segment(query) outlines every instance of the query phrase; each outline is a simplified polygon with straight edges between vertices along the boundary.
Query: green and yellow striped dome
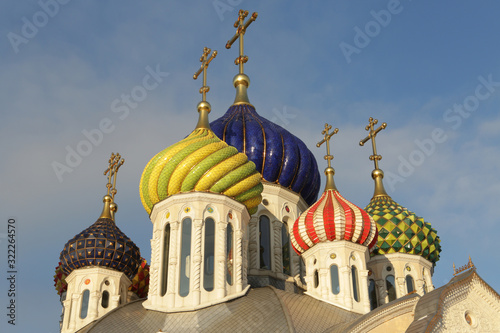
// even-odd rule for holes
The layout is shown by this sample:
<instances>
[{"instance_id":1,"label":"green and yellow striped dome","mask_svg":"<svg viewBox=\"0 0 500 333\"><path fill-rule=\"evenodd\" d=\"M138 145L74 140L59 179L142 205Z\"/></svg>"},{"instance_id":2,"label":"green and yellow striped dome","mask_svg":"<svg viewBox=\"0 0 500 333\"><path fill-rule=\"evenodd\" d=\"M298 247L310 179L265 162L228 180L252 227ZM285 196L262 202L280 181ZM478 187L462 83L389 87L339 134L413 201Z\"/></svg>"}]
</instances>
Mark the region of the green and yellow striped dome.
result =
<instances>
[{"instance_id":1,"label":"green and yellow striped dome","mask_svg":"<svg viewBox=\"0 0 500 333\"><path fill-rule=\"evenodd\" d=\"M378 233L378 240L372 255L381 254L400 253L404 253L420 255L435 264L439 259L439 254L441 250L440 241L435 229L433 229L430 223L425 222L423 218L419 217L412 212L398 204L390 196L385 195L373 197L369 204L365 209L373 218L377 225Z\"/></svg>"},{"instance_id":2,"label":"green and yellow striped dome","mask_svg":"<svg viewBox=\"0 0 500 333\"><path fill-rule=\"evenodd\" d=\"M140 183L140 192L141 200L146 211L150 214L154 204L174 194L194 191L220 193L232 198L244 204L252 215L261 201L261 194L263 187L260 174L256 171L255 164L248 160L247 156L218 138L209 128L197 127L190 135L181 141L165 149L152 158L143 171Z\"/></svg>"}]
</instances>

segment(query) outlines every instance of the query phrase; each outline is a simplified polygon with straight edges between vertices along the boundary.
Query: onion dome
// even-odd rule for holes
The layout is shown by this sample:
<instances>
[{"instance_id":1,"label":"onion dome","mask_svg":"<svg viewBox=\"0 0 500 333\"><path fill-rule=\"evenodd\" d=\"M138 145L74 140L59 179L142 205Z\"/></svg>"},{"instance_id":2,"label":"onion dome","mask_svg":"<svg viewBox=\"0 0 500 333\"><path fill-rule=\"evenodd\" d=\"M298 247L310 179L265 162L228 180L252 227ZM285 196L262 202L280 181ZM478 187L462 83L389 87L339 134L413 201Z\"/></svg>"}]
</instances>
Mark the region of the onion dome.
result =
<instances>
[{"instance_id":1,"label":"onion dome","mask_svg":"<svg viewBox=\"0 0 500 333\"><path fill-rule=\"evenodd\" d=\"M136 274L132 280L132 284L129 288L129 290L135 293L139 298L143 298L147 297L148 293L149 285L149 272L150 268L145 259L142 258L142 261Z\"/></svg>"},{"instance_id":2,"label":"onion dome","mask_svg":"<svg viewBox=\"0 0 500 333\"><path fill-rule=\"evenodd\" d=\"M290 237L293 248L300 255L317 243L338 240L345 240L367 246L371 252L375 245L377 238L377 231L374 220L362 209L347 200L340 194L335 185L333 177L335 172L331 166L329 161L334 158L329 151L329 141L332 135L338 132L338 128L332 134L327 134L331 127L327 123L323 132L325 139L316 145L319 147L323 142L327 141L327 154L324 158L328 160L328 166L325 170L325 174L327 178L325 189L320 199L303 213L299 217L295 222Z\"/></svg>"},{"instance_id":3,"label":"onion dome","mask_svg":"<svg viewBox=\"0 0 500 333\"><path fill-rule=\"evenodd\" d=\"M230 197L246 206L250 214L254 213L261 201L261 193L263 189L261 181L261 175L256 171L254 163L248 160L247 156L218 138L211 129L208 120L208 114L211 108L204 95L203 101L198 104L199 120L195 130L184 139L163 150L151 159L144 169L140 183L140 192L141 200L146 211L150 214L154 204L172 195L191 191L218 193ZM213 57L207 61L205 52L201 68L205 68ZM208 89L204 80L204 86L199 90L205 93Z\"/></svg>"},{"instance_id":4,"label":"onion dome","mask_svg":"<svg viewBox=\"0 0 500 333\"><path fill-rule=\"evenodd\" d=\"M362 147L368 140L372 140L373 155L370 156L370 160L374 160L375 168L372 173L372 177L375 183L375 187L374 194L370 202L365 209L373 218L376 223L378 232L378 239L372 255L396 253L404 253L420 255L434 264L439 260L439 254L441 250L440 241L435 229L433 229L430 223L424 221L424 219L395 202L387 193L382 182L384 175L383 171L379 168L378 161L382 159L382 156L377 154L375 139L377 133L386 128L387 124L383 122L378 129L374 130L374 126L379 121L370 117L369 124L365 128L370 134L359 143Z\"/></svg>"},{"instance_id":5,"label":"onion dome","mask_svg":"<svg viewBox=\"0 0 500 333\"><path fill-rule=\"evenodd\" d=\"M379 237L374 251L372 255L380 254L401 253L416 254L421 256L435 264L439 259L439 254L441 250L440 241L435 229L433 229L430 223L424 221L424 219L395 202L389 195L384 196L380 195L372 198L369 204L365 209L373 218L377 225Z\"/></svg>"},{"instance_id":6,"label":"onion dome","mask_svg":"<svg viewBox=\"0 0 500 333\"><path fill-rule=\"evenodd\" d=\"M67 284L66 279L65 281L67 275L65 274L62 268L62 264L60 261L59 263L55 270L54 281L54 285L58 295L60 295L65 291L67 290Z\"/></svg>"},{"instance_id":7,"label":"onion dome","mask_svg":"<svg viewBox=\"0 0 500 333\"><path fill-rule=\"evenodd\" d=\"M243 103L232 105L222 117L211 123L211 127L215 134L230 145L236 147L238 151L247 155L250 161L254 162L264 181L279 184L301 195L310 206L317 198L320 185L320 176L316 160L312 153L301 140L286 130L263 117L258 114L253 105Z\"/></svg>"},{"instance_id":8,"label":"onion dome","mask_svg":"<svg viewBox=\"0 0 500 333\"><path fill-rule=\"evenodd\" d=\"M111 268L122 272L131 279L134 277L141 262L141 258L139 249L116 225L112 218L106 217L100 217L93 225L79 233L66 243L60 255L60 259L63 271L67 276L75 269L86 267L102 267ZM104 196L105 205L112 200L110 196Z\"/></svg>"},{"instance_id":9,"label":"onion dome","mask_svg":"<svg viewBox=\"0 0 500 333\"><path fill-rule=\"evenodd\" d=\"M75 269L86 267L104 267L114 269L123 272L130 280L134 277L141 262L141 258L139 249L116 225L114 221L114 215L117 211L118 207L114 201L114 197L117 192L115 186L118 169L123 165L124 161L119 154L112 154L109 160L109 166L103 174L108 176L107 193L103 199L104 206L101 215L94 224L76 235L66 243L60 255L61 269L67 276Z\"/></svg>"}]
</instances>

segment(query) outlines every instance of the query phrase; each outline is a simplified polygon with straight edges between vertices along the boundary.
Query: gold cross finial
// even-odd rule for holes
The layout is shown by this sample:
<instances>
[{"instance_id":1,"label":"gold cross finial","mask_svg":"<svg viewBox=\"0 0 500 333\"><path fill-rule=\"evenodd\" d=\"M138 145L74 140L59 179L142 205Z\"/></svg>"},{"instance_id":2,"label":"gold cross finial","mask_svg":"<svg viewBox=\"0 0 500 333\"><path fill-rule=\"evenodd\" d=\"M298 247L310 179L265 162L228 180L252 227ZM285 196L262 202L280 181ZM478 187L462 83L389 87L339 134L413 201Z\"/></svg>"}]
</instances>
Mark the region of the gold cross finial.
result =
<instances>
[{"instance_id":1,"label":"gold cross finial","mask_svg":"<svg viewBox=\"0 0 500 333\"><path fill-rule=\"evenodd\" d=\"M106 195L111 195L112 200L117 192L115 185L116 187L116 181L117 173L120 167L123 165L124 161L119 153L116 154L112 153L110 158L108 162L109 164L108 168L104 171L104 175L108 175L108 182L106 186L108 190ZM111 183L112 178L113 179L113 183Z\"/></svg>"},{"instance_id":2,"label":"gold cross finial","mask_svg":"<svg viewBox=\"0 0 500 333\"><path fill-rule=\"evenodd\" d=\"M209 121L208 116L211 110L211 106L206 100L206 94L210 89L206 82L207 70L208 66L212 60L216 57L217 51L214 50L210 57L209 56L211 49L205 47L202 55L200 58L201 65L199 70L193 75L193 79L197 79L201 72L203 72L203 85L199 90L202 95L202 101L198 104L197 108L199 113L199 118L197 126L196 124L196 129L210 129Z\"/></svg>"},{"instance_id":3,"label":"gold cross finial","mask_svg":"<svg viewBox=\"0 0 500 333\"><path fill-rule=\"evenodd\" d=\"M208 66L212 60L216 57L218 51L214 50L210 57L208 57L211 51L212 50L206 47L205 47L202 55L200 58L200 62L202 63L199 70L193 75L193 79L197 79L201 72L203 72L203 85L200 89L199 91L202 95L202 101L205 102L206 100L206 93L209 92L210 88L206 83L207 77L207 70Z\"/></svg>"},{"instance_id":4,"label":"gold cross finial","mask_svg":"<svg viewBox=\"0 0 500 333\"><path fill-rule=\"evenodd\" d=\"M334 169L331 166L331 161L333 157L330 153L330 141L331 137L339 131L337 127L332 133L328 133L333 127L325 122L325 127L322 133L325 137L319 142L315 145L319 148L322 144L326 142L327 154L323 158L328 161L328 166L325 170L325 174L327 178L325 187L325 191L330 190L337 190L333 177L335 173Z\"/></svg>"},{"instance_id":5,"label":"gold cross finial","mask_svg":"<svg viewBox=\"0 0 500 333\"><path fill-rule=\"evenodd\" d=\"M378 161L382 159L382 156L377 154L375 138L378 133L382 130L386 128L387 124L385 122L380 125L378 129L374 129L374 125L378 124L378 120L371 117L369 119L369 123L365 128L366 131L369 131L369 135L365 138L359 142L360 146L363 146L367 141L371 139L372 141L373 155L370 156L370 160L373 160L375 165L375 169L379 171L379 168Z\"/></svg>"},{"instance_id":6,"label":"gold cross finial","mask_svg":"<svg viewBox=\"0 0 500 333\"><path fill-rule=\"evenodd\" d=\"M322 144L326 142L327 153L328 154L324 156L324 159L328 161L328 168L331 168L331 161L333 157L330 153L330 140L333 135L337 133L338 133L339 129L337 128L331 133L328 132L332 129L332 126L326 123L325 124L325 129L321 132L324 136L323 140L319 141L316 146L319 148Z\"/></svg>"},{"instance_id":7,"label":"gold cross finial","mask_svg":"<svg viewBox=\"0 0 500 333\"><path fill-rule=\"evenodd\" d=\"M226 48L230 49L233 43L239 38L239 57L235 59L235 65L239 65L239 73L242 74L244 73L243 68L244 63L248 62L248 57L244 55L244 41L243 37L248 27L252 22L256 20L258 13L254 12L248 20L245 23L244 20L248 15L250 13L246 10L240 10L238 18L234 24L234 27L237 28L235 35L226 43Z\"/></svg>"}]
</instances>

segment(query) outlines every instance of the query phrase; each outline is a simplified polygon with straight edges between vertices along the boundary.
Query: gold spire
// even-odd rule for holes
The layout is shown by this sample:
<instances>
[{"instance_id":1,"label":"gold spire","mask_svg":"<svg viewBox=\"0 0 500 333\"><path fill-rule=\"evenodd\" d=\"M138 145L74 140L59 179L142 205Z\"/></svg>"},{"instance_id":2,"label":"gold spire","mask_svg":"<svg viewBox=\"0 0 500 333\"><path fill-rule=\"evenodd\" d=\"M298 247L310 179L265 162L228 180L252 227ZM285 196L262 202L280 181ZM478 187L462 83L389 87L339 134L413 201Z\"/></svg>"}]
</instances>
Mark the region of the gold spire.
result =
<instances>
[{"instance_id":1,"label":"gold spire","mask_svg":"<svg viewBox=\"0 0 500 333\"><path fill-rule=\"evenodd\" d=\"M324 136L323 140L317 143L318 149L322 144L326 142L327 154L323 158L328 161L328 166L325 170L325 175L327 176L327 180L325 188L325 191L330 190L334 190L338 191L335 185L333 177L335 173L334 169L331 165L331 161L333 157L330 153L330 141L331 137L339 131L337 127L332 133L328 133L333 127L325 122L325 129L321 132Z\"/></svg>"},{"instance_id":2,"label":"gold spire","mask_svg":"<svg viewBox=\"0 0 500 333\"><path fill-rule=\"evenodd\" d=\"M244 19L248 16L249 12L245 10L240 10L238 18L234 24L234 27L237 28L235 35L226 43L226 49L230 49L233 43L239 38L239 56L235 60L235 65L239 65L239 74L234 77L233 83L237 91L235 100L233 104L250 104L247 94L247 89L250 83L250 79L244 72L244 65L248 60L248 56L244 55L244 35L248 27L252 22L256 20L258 13L254 12L248 20L244 23Z\"/></svg>"},{"instance_id":3,"label":"gold spire","mask_svg":"<svg viewBox=\"0 0 500 333\"><path fill-rule=\"evenodd\" d=\"M199 113L199 120L196 129L203 128L210 129L210 127L208 119L208 115L211 110L211 106L206 100L206 93L209 92L210 88L206 83L207 79L207 70L208 66L212 60L216 57L218 51L214 50L210 57L208 57L212 49L205 47L202 55L200 58L201 65L199 70L193 75L193 79L197 79L201 72L203 72L203 85L199 91L202 95L202 101L198 104L197 108Z\"/></svg>"},{"instance_id":4,"label":"gold spire","mask_svg":"<svg viewBox=\"0 0 500 333\"><path fill-rule=\"evenodd\" d=\"M116 187L116 183L117 173L120 167L123 165L124 161L119 153L116 154L112 153L110 158L108 162L109 163L108 168L104 171L104 175L108 177L107 189L107 193L103 199L104 205L103 210L99 218L109 218L114 220L114 216L118 208L117 204L114 202L114 198L117 192Z\"/></svg>"},{"instance_id":5,"label":"gold spire","mask_svg":"<svg viewBox=\"0 0 500 333\"><path fill-rule=\"evenodd\" d=\"M375 138L379 132L387 127L387 125L384 121L377 129L374 129L374 125L378 124L378 120L371 117L369 119L369 124L365 128L366 131L369 131L369 135L359 142L360 146L363 146L367 141L371 139L372 143L373 155L370 156L370 160L374 161L375 168L372 173L372 177L375 182L375 189L373 197L384 196L389 196L386 192L382 180L384 176L383 171L379 168L378 161L382 159L382 156L377 154Z\"/></svg>"}]
</instances>

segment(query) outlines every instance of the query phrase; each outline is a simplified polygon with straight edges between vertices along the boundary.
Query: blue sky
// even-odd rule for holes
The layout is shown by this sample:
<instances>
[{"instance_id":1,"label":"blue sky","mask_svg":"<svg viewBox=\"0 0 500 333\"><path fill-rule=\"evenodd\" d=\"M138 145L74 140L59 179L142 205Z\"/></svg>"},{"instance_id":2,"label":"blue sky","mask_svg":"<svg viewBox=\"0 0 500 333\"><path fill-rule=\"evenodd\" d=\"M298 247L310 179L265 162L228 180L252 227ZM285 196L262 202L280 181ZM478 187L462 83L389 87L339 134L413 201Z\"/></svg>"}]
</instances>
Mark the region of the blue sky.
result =
<instances>
[{"instance_id":1,"label":"blue sky","mask_svg":"<svg viewBox=\"0 0 500 333\"><path fill-rule=\"evenodd\" d=\"M442 1L299 1L199 0L173 3L158 1L83 2L60 0L56 9L52 0L32 1L5 1L0 4L0 111L1 115L0 208L1 275L0 308L7 307L6 254L7 219L16 218L17 244L17 326L7 325L4 313L0 325L1 332L23 332L35 328L43 332L57 332L61 307L51 278L65 242L94 222L100 214L106 181L102 175L111 152L119 151L126 160L118 175L117 224L142 250L142 255L149 260L152 225L140 202L138 186L143 168L153 155L189 134L196 124L200 82L192 80L204 45L220 52L209 68L208 79L212 121L223 115L234 99L232 80L238 69L233 63L238 49L225 50L224 44L236 32L232 25L240 8L259 12L258 20L250 26L245 39L245 54L250 57L244 71L252 78L248 96L259 113L299 136L315 154L322 170L325 166L323 149L316 149L325 121L340 129L332 144L337 187L346 198L364 208L373 194L371 148L357 145L366 135L364 128L370 116L389 123L376 139L387 190L393 199L431 222L440 237L443 250L432 280L437 288L452 278L452 264L464 265L470 255L483 279L499 292L500 255L498 250L500 183L498 173L500 162L500 50L498 43L500 5L494 1L470 2ZM54 171L53 162L64 164L69 149L76 149L86 138L83 132L96 130L103 120L108 130L72 168L58 177ZM151 70L162 72L156 86L125 112L121 98L137 89Z\"/></svg>"}]
</instances>

